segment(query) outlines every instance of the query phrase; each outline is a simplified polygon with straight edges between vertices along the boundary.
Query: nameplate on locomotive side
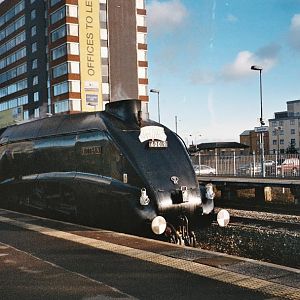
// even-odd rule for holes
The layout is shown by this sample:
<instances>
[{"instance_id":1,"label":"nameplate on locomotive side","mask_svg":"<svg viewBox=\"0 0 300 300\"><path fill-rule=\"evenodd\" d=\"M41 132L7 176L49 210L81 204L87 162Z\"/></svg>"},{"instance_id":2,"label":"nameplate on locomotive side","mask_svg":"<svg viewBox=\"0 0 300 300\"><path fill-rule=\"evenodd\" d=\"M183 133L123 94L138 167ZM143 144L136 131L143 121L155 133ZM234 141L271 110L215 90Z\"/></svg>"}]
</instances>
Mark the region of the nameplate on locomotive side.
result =
<instances>
[{"instance_id":1,"label":"nameplate on locomotive side","mask_svg":"<svg viewBox=\"0 0 300 300\"><path fill-rule=\"evenodd\" d=\"M151 148L166 148L168 147L168 143L167 141L151 140L150 140L148 145L150 149Z\"/></svg>"},{"instance_id":2,"label":"nameplate on locomotive side","mask_svg":"<svg viewBox=\"0 0 300 300\"><path fill-rule=\"evenodd\" d=\"M82 147L81 150L81 155L85 155L83 156L90 155L98 155L102 153L102 148L99 146L85 146L87 147Z\"/></svg>"}]
</instances>

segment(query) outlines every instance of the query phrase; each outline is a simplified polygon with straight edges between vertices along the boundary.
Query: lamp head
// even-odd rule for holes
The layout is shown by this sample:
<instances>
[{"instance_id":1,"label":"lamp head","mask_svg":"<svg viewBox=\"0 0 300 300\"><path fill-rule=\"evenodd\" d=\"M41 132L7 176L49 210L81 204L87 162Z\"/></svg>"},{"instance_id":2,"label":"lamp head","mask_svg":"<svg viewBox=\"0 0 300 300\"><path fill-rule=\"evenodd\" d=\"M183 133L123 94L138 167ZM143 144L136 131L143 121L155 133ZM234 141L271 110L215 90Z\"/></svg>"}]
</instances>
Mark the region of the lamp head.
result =
<instances>
[{"instance_id":1,"label":"lamp head","mask_svg":"<svg viewBox=\"0 0 300 300\"><path fill-rule=\"evenodd\" d=\"M252 65L251 68L251 70L256 70L261 71L264 69L260 66L256 65Z\"/></svg>"}]
</instances>

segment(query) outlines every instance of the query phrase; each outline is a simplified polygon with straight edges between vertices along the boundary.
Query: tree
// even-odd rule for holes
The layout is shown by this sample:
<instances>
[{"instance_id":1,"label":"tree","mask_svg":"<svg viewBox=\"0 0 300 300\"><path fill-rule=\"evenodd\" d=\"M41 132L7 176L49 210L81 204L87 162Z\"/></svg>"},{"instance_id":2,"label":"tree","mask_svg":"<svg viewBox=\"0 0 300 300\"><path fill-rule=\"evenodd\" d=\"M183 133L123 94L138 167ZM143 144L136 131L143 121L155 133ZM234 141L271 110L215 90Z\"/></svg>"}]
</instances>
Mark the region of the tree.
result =
<instances>
[{"instance_id":1,"label":"tree","mask_svg":"<svg viewBox=\"0 0 300 300\"><path fill-rule=\"evenodd\" d=\"M298 152L296 148L295 147L295 143L290 143L290 144L286 150L286 153L289 154L298 154Z\"/></svg>"}]
</instances>

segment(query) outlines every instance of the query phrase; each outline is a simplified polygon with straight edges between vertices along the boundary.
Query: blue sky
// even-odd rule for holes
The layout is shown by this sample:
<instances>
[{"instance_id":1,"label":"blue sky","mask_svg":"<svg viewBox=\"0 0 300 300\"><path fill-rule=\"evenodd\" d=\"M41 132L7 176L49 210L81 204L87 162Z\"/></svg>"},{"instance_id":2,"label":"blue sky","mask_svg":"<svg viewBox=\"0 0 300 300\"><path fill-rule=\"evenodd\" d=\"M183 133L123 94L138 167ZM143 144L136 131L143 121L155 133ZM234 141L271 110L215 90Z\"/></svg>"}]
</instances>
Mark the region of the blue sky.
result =
<instances>
[{"instance_id":1,"label":"blue sky","mask_svg":"<svg viewBox=\"0 0 300 300\"><path fill-rule=\"evenodd\" d=\"M274 112L286 110L286 101L300 99L300 0L146 0L147 10L148 38L149 88L160 89L160 110L161 122L175 131L175 116L178 116L178 133L187 141L197 143L213 141L239 141L239 134L246 130L259 126L260 108L259 81L259 72L250 70L251 65L263 66L262 76L263 92L263 116L266 121L274 116ZM150 92L150 118L157 120L157 95Z\"/></svg>"}]
</instances>

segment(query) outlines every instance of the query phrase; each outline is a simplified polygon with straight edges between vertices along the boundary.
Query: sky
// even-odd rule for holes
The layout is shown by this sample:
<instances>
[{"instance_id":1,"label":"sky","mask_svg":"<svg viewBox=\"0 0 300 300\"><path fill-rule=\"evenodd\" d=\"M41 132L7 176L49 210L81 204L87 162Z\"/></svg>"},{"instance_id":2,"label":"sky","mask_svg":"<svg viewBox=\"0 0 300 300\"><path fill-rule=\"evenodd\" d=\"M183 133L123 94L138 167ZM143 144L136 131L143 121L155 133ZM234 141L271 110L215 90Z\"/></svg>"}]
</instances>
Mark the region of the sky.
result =
<instances>
[{"instance_id":1,"label":"sky","mask_svg":"<svg viewBox=\"0 0 300 300\"><path fill-rule=\"evenodd\" d=\"M194 143L232 141L239 142L239 135L244 131L259 126L260 106L259 71L250 70L253 64L263 67L262 76L263 118L268 126L268 119L274 118L274 112L287 110L286 102L300 99L300 0L146 0L148 35L148 67L149 89L159 89L161 123L175 131L175 117L177 116L178 133L189 144ZM149 107L150 119L158 120L157 94L149 93L150 98Z\"/></svg>"}]
</instances>

